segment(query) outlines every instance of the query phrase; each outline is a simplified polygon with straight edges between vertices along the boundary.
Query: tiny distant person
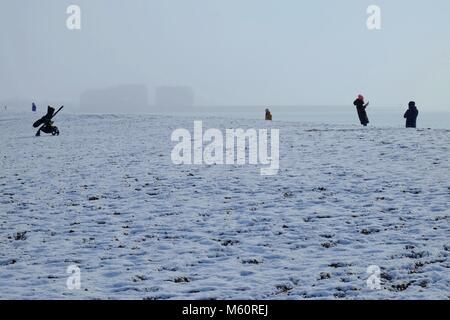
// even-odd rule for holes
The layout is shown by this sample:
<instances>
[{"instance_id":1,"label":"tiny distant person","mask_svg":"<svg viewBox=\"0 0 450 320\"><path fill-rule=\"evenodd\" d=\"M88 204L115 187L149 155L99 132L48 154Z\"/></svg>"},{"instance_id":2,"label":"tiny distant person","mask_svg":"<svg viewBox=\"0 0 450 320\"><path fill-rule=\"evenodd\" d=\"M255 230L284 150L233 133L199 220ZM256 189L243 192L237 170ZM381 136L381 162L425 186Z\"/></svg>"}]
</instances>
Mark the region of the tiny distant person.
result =
<instances>
[{"instance_id":1,"label":"tiny distant person","mask_svg":"<svg viewBox=\"0 0 450 320\"><path fill-rule=\"evenodd\" d=\"M37 108L34 102L32 104L32 112L36 112L37 110Z\"/></svg>"},{"instance_id":2,"label":"tiny distant person","mask_svg":"<svg viewBox=\"0 0 450 320\"><path fill-rule=\"evenodd\" d=\"M367 126L369 122L369 120L367 114L366 109L369 105L369 102L365 103L364 101L364 97L362 95L358 95L357 99L355 100L353 104L356 106L358 115L360 121L363 126Z\"/></svg>"},{"instance_id":3,"label":"tiny distant person","mask_svg":"<svg viewBox=\"0 0 450 320\"><path fill-rule=\"evenodd\" d=\"M404 117L406 120L406 128L416 128L416 125L417 119L419 112L414 101L410 101L408 106L408 110L405 112Z\"/></svg>"},{"instance_id":4,"label":"tiny distant person","mask_svg":"<svg viewBox=\"0 0 450 320\"><path fill-rule=\"evenodd\" d=\"M272 121L272 115L269 109L266 109L265 112L265 120L268 121Z\"/></svg>"}]
</instances>

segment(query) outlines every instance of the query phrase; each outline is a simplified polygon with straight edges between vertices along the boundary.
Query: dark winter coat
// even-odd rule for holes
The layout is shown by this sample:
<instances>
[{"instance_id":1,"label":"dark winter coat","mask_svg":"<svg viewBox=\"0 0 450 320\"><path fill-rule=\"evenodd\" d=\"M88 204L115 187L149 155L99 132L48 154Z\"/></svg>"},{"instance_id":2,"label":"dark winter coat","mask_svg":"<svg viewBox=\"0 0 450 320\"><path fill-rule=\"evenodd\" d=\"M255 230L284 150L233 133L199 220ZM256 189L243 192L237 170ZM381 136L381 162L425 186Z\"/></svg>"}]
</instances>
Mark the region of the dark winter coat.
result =
<instances>
[{"instance_id":1,"label":"dark winter coat","mask_svg":"<svg viewBox=\"0 0 450 320\"><path fill-rule=\"evenodd\" d=\"M410 106L408 110L405 112L404 117L406 120L406 127L409 128L416 128L416 122L419 112L416 106Z\"/></svg>"},{"instance_id":2,"label":"dark winter coat","mask_svg":"<svg viewBox=\"0 0 450 320\"><path fill-rule=\"evenodd\" d=\"M365 105L363 100L359 99L357 99L354 101L354 105L356 106L359 118L360 121L362 125L366 126L369 122L369 121L366 110L366 105Z\"/></svg>"}]
</instances>

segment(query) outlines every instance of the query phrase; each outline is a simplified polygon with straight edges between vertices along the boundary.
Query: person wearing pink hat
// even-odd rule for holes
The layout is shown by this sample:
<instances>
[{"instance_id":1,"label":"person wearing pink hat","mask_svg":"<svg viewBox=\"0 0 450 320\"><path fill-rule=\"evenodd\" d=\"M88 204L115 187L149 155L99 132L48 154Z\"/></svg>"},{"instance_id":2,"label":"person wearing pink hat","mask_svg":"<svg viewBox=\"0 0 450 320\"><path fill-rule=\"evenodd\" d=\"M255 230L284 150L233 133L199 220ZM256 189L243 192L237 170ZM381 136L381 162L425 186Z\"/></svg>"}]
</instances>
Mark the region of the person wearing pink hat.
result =
<instances>
[{"instance_id":1,"label":"person wearing pink hat","mask_svg":"<svg viewBox=\"0 0 450 320\"><path fill-rule=\"evenodd\" d=\"M356 106L358 115L360 121L363 126L367 126L369 122L369 120L367 114L366 109L369 104L369 102L365 103L364 100L364 96L360 94L354 102L353 104Z\"/></svg>"}]
</instances>

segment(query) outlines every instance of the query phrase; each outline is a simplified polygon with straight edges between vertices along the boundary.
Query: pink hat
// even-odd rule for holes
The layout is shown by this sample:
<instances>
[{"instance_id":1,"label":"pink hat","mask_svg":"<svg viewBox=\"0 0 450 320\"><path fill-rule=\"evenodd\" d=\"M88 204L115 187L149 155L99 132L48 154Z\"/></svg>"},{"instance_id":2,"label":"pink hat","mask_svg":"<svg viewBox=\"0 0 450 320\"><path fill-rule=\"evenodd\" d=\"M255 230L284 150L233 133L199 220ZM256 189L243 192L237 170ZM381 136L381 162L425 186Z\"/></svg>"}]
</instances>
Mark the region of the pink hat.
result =
<instances>
[{"instance_id":1,"label":"pink hat","mask_svg":"<svg viewBox=\"0 0 450 320\"><path fill-rule=\"evenodd\" d=\"M359 96L358 94L358 99L363 100L364 100L364 96L360 94Z\"/></svg>"}]
</instances>

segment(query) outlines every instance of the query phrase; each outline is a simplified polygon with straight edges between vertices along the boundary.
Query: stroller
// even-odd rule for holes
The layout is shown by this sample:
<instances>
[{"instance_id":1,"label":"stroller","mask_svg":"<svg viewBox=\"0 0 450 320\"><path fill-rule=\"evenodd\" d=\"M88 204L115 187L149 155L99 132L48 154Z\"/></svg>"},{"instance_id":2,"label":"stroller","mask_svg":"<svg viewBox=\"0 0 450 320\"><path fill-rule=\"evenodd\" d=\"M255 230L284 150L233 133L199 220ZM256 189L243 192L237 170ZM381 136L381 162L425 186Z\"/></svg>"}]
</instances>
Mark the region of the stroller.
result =
<instances>
[{"instance_id":1,"label":"stroller","mask_svg":"<svg viewBox=\"0 0 450 320\"><path fill-rule=\"evenodd\" d=\"M56 115L64 106L63 106L55 112L55 109L49 106L48 105L48 110L46 115L40 119L36 121L33 125L34 128L41 126L38 131L37 130L36 136L40 136L41 131L48 134L52 134L53 136L58 135L59 137L59 129L55 126L52 124L54 123L52 120Z\"/></svg>"}]
</instances>

